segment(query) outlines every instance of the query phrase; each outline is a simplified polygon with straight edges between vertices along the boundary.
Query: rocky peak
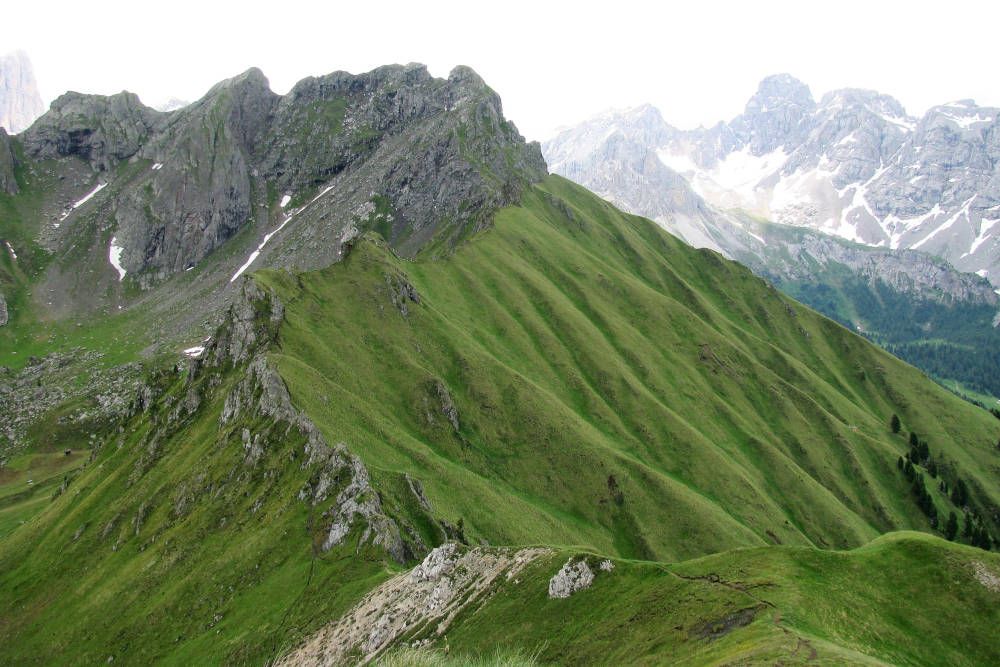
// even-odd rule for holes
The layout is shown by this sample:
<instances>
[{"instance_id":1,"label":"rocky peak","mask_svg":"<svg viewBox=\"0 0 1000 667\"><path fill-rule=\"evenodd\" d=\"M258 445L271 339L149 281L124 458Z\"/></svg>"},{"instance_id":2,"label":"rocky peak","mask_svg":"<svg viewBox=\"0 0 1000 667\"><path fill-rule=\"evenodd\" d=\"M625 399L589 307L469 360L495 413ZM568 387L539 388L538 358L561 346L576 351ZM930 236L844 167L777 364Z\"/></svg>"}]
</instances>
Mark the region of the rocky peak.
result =
<instances>
[{"instance_id":1,"label":"rocky peak","mask_svg":"<svg viewBox=\"0 0 1000 667\"><path fill-rule=\"evenodd\" d=\"M797 144L803 140L808 133L807 119L816 106L809 87L786 73L767 77L760 83L757 91L748 101L743 115L735 119L730 125L743 144L749 145L752 155L764 155L784 146Z\"/></svg>"},{"instance_id":2,"label":"rocky peak","mask_svg":"<svg viewBox=\"0 0 1000 667\"><path fill-rule=\"evenodd\" d=\"M212 87L207 94L195 103L177 113L174 122L182 126L187 125L183 133L190 136L194 125L203 124L207 121L222 121L245 154L253 151L257 140L266 130L272 113L280 97L271 91L268 79L259 68L251 68L241 74L221 82Z\"/></svg>"},{"instance_id":3,"label":"rocky peak","mask_svg":"<svg viewBox=\"0 0 1000 667\"><path fill-rule=\"evenodd\" d=\"M610 110L575 127L564 130L555 138L545 143L543 150L553 171L567 174L576 170L588 169L588 164L599 154L606 154L619 150L614 144L624 141L632 144L653 147L663 145L676 134L676 130L665 122L657 109L648 103L634 108Z\"/></svg>"},{"instance_id":4,"label":"rocky peak","mask_svg":"<svg viewBox=\"0 0 1000 667\"><path fill-rule=\"evenodd\" d=\"M783 107L796 107L803 110L810 110L815 107L815 102L808 86L794 77L786 73L766 76L759 84L756 92L747 103L744 113L748 115L772 112Z\"/></svg>"},{"instance_id":5,"label":"rocky peak","mask_svg":"<svg viewBox=\"0 0 1000 667\"><path fill-rule=\"evenodd\" d=\"M264 74L256 67L215 85L199 101L169 113L153 111L128 92L108 97L67 92L22 138L28 160L63 159L66 174L78 168L69 160L83 160L96 170L108 170L125 160L131 167L100 178L110 185L73 219L100 209L102 229L110 232L125 279L145 289L196 266L249 225L253 235L219 273L233 279L249 267L318 268L339 260L349 240L369 229L376 229L401 255L412 256L430 246L440 253L489 224L496 209L518 202L525 186L543 177L547 170L538 145L527 142L503 115L500 99L471 68L457 67L446 79L432 77L423 64L390 65L357 75L341 72L302 80L285 96L273 93ZM101 254L108 257L108 238L101 238Z\"/></svg>"},{"instance_id":6,"label":"rocky peak","mask_svg":"<svg viewBox=\"0 0 1000 667\"><path fill-rule=\"evenodd\" d=\"M55 100L48 111L22 135L22 140L29 156L36 159L45 159L74 156L88 162L96 169L109 170L117 162L134 156L150 135L155 125L158 113L144 105L135 94L124 91L111 96L87 95L74 92L67 92Z\"/></svg>"},{"instance_id":7,"label":"rocky peak","mask_svg":"<svg viewBox=\"0 0 1000 667\"><path fill-rule=\"evenodd\" d=\"M32 124L44 111L44 105L38 91L33 69L29 58L22 50L0 57L0 127L14 134L20 133Z\"/></svg>"}]
</instances>

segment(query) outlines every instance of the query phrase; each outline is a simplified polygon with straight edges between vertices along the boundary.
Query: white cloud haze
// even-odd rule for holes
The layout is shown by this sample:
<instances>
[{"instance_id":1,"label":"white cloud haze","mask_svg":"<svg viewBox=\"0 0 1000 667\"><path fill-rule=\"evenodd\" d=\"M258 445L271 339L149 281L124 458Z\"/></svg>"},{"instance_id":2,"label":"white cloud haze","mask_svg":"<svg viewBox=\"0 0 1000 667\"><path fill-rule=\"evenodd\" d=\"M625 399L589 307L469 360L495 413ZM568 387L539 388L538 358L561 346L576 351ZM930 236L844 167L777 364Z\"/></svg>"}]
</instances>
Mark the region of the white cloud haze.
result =
<instances>
[{"instance_id":1,"label":"white cloud haze","mask_svg":"<svg viewBox=\"0 0 1000 667\"><path fill-rule=\"evenodd\" d=\"M214 83L256 65L264 71L276 92L285 93L299 78L341 70L360 72L388 63L424 62L439 77L458 64L471 65L502 96L506 113L530 139L547 138L559 126L572 124L607 108L650 102L661 108L666 120L682 128L711 123L737 115L763 76L787 71L811 86L814 96L842 86L873 88L897 97L911 114L922 114L928 106L960 98L974 98L981 104L1000 104L995 74L995 26L1000 13L995 3L955 1L946 4L902 2L629 2L395 2L313 3L296 1L221 3L184 1L151 3L108 0L96 3L18 2L4 8L0 53L22 47L33 60L41 91L47 103L66 90L108 94L127 88L152 104L174 97L196 100Z\"/></svg>"}]
</instances>

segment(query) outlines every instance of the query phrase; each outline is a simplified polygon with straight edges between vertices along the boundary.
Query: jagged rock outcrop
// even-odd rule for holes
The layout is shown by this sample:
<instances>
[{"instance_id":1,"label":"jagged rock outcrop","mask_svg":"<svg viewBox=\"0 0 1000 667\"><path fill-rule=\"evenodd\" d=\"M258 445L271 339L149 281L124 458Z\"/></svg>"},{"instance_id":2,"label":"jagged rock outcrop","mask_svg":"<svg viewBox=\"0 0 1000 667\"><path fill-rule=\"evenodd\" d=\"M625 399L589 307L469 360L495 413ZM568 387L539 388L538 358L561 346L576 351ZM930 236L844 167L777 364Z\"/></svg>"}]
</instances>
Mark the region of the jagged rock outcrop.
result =
<instances>
[{"instance_id":1,"label":"jagged rock outcrop","mask_svg":"<svg viewBox=\"0 0 1000 667\"><path fill-rule=\"evenodd\" d=\"M13 134L20 133L32 124L45 110L37 86L32 65L26 53L18 51L0 57L0 127Z\"/></svg>"},{"instance_id":2,"label":"jagged rock outcrop","mask_svg":"<svg viewBox=\"0 0 1000 667\"><path fill-rule=\"evenodd\" d=\"M247 365L243 378L226 397L220 424L225 426L241 418L245 421L265 417L270 421L269 432L283 438L282 433L293 428L304 440L305 464L314 470L313 481L299 492L299 499L317 506L335 493L335 502L324 515L329 524L322 547L324 551L341 544L356 525L363 523L360 543L370 543L382 548L398 562L405 563L411 555L403 540L397 523L385 514L378 493L372 488L368 472L361 460L341 443L332 448L311 420L293 406L285 384L276 370L262 353ZM247 460L251 464L261 456L252 449L264 446L250 435L243 438L248 453Z\"/></svg>"},{"instance_id":3,"label":"jagged rock outcrop","mask_svg":"<svg viewBox=\"0 0 1000 667\"><path fill-rule=\"evenodd\" d=\"M141 156L153 161L143 188L128 188L118 200L115 215L117 238L124 249L121 261L126 270L140 274L140 283L146 285L195 265L239 231L251 218L253 181L250 155L266 125L278 96L272 93L262 72L253 68L243 74L218 84L196 104L161 120L154 135L142 144Z\"/></svg>"},{"instance_id":4,"label":"jagged rock outcrop","mask_svg":"<svg viewBox=\"0 0 1000 667\"><path fill-rule=\"evenodd\" d=\"M106 97L66 93L23 137L26 154L33 160L76 156L103 172L124 161L149 167L119 177L100 198L110 205L120 265L141 287L149 288L172 275L193 268L248 225L255 225L259 248L245 263L256 268L267 264L299 269L318 268L342 258L345 244L367 228L380 232L401 255L412 256L428 248L443 252L490 223L494 210L518 201L525 186L547 173L538 144L528 144L503 116L499 97L469 68L457 67L446 80L432 77L422 65L387 66L359 76L341 72L303 80L284 96L274 95L260 70L254 69L214 86L201 100L169 113L154 112L129 93Z\"/></svg>"},{"instance_id":5,"label":"jagged rock outcrop","mask_svg":"<svg viewBox=\"0 0 1000 667\"><path fill-rule=\"evenodd\" d=\"M6 300L3 294L0 294L0 326L3 326L7 324L9 318L8 313Z\"/></svg>"},{"instance_id":6,"label":"jagged rock outcrop","mask_svg":"<svg viewBox=\"0 0 1000 667\"><path fill-rule=\"evenodd\" d=\"M16 162L11 141L5 130L0 127L0 192L12 195L18 194L19 189L15 175L15 166Z\"/></svg>"},{"instance_id":7,"label":"jagged rock outcrop","mask_svg":"<svg viewBox=\"0 0 1000 667\"><path fill-rule=\"evenodd\" d=\"M430 643L444 635L458 614L481 606L502 586L521 585L517 577L527 566L552 552L543 548L508 549L463 548L453 543L446 543L430 552L420 565L389 580L372 591L341 618L321 629L302 645L280 659L276 665L288 667L339 665L351 662L367 663L389 650L402 636L419 645Z\"/></svg>"},{"instance_id":8,"label":"jagged rock outcrop","mask_svg":"<svg viewBox=\"0 0 1000 667\"><path fill-rule=\"evenodd\" d=\"M201 359L214 366L220 366L228 363L239 364L248 360L261 349L275 340L279 326L284 318L284 306L276 296L260 288L254 280L244 278L241 283L240 292L230 305L227 315Z\"/></svg>"},{"instance_id":9,"label":"jagged rock outcrop","mask_svg":"<svg viewBox=\"0 0 1000 667\"><path fill-rule=\"evenodd\" d=\"M379 493L372 487L369 474L362 461L342 443L330 446L314 423L294 406L284 382L264 352L274 339L283 316L283 308L277 298L246 278L240 295L231 306L229 314L203 356L208 368L238 365L248 360L240 380L226 396L220 418L220 427L263 419L268 423L267 433L251 433L246 429L240 434L246 453L245 463L252 465L261 457L269 437L286 438L289 431L295 431L304 442L304 464L313 470L310 484L299 492L299 499L316 507L335 494L335 501L323 516L328 522L327 535L322 544L323 551L342 544L354 527L362 523L360 544L370 543L383 549L398 562L404 563L413 555L403 538L396 522L385 513Z\"/></svg>"},{"instance_id":10,"label":"jagged rock outcrop","mask_svg":"<svg viewBox=\"0 0 1000 667\"><path fill-rule=\"evenodd\" d=\"M576 560L570 559L563 566L549 581L548 594L549 598L567 598L579 591L589 588L594 580L595 574L584 559Z\"/></svg>"},{"instance_id":11,"label":"jagged rock outcrop","mask_svg":"<svg viewBox=\"0 0 1000 667\"><path fill-rule=\"evenodd\" d=\"M48 111L20 137L28 157L39 160L73 156L87 162L96 170L109 171L119 162L134 156L149 137L157 121L158 113L144 106L135 94L123 92L110 96L86 95L68 91L55 100Z\"/></svg>"}]
</instances>

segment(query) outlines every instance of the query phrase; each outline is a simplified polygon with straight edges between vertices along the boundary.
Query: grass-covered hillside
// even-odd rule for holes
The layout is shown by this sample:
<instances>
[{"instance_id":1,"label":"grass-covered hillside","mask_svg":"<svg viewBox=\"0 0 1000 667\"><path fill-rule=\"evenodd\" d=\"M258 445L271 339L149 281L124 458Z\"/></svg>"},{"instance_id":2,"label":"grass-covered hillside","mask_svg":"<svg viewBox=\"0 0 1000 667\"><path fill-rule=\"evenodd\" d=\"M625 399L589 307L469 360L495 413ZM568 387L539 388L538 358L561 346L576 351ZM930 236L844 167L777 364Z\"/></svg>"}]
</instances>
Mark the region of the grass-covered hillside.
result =
<instances>
[{"instance_id":1,"label":"grass-covered hillside","mask_svg":"<svg viewBox=\"0 0 1000 667\"><path fill-rule=\"evenodd\" d=\"M344 264L304 275L268 274L262 277L288 306L276 360L293 396L332 440L344 440L372 466L408 473L424 481L432 505L455 521L462 518L468 537L499 543L585 544L622 557L669 559L697 556L737 546L795 544L837 549L858 546L886 531L904 528L931 529L896 462L908 452L908 430L925 440L944 477L967 479L982 515L997 504L1000 423L984 411L959 400L853 333L789 300L738 265L707 251L693 251L641 218L626 216L580 187L553 176L518 208L502 211L494 227L446 261L402 263L377 242L361 241ZM956 510L927 476L940 516ZM456 409L453 424L442 413L442 388ZM410 283L421 301L413 304L399 288ZM894 412L904 425L897 435L889 427Z\"/></svg>"},{"instance_id":2,"label":"grass-covered hillside","mask_svg":"<svg viewBox=\"0 0 1000 667\"><path fill-rule=\"evenodd\" d=\"M448 650L472 656L511 646L542 662L599 663L629 661L706 663L726 660L989 664L996 654L997 593L975 579L973 562L997 573L994 555L925 535L879 536L902 528L932 533L951 512L996 535L1000 422L844 328L788 299L735 263L685 246L646 220L623 214L584 189L551 176L446 259L400 260L375 234L358 238L344 261L316 272L261 271L249 278L253 298L234 310L199 364L154 372L128 416L94 441L85 459L18 459L20 470L0 478L0 646L12 664L267 664L349 609L362 596L448 538L472 545L544 545L555 550L525 570L523 587L505 586L480 608L458 619L448 636ZM568 600L548 600L543 585L569 555L581 551L617 559L617 568ZM43 470L44 495L16 496L28 465ZM962 481L961 508L948 491Z\"/></svg>"},{"instance_id":3,"label":"grass-covered hillside","mask_svg":"<svg viewBox=\"0 0 1000 667\"><path fill-rule=\"evenodd\" d=\"M914 665L993 665L1000 659L995 627L1000 618L998 582L989 587L976 576L987 568L996 573L1000 565L998 556L919 534L898 532L851 551L826 551L797 547L770 547L731 551L670 566L653 563L617 562L613 571L598 574L592 587L564 599L549 599L545 593L547 580L568 559L565 552L537 562L483 606L460 617L447 633L450 651L472 655L487 655L497 646L520 646L536 656L537 664L642 664L711 665L732 664Z\"/></svg>"}]
</instances>

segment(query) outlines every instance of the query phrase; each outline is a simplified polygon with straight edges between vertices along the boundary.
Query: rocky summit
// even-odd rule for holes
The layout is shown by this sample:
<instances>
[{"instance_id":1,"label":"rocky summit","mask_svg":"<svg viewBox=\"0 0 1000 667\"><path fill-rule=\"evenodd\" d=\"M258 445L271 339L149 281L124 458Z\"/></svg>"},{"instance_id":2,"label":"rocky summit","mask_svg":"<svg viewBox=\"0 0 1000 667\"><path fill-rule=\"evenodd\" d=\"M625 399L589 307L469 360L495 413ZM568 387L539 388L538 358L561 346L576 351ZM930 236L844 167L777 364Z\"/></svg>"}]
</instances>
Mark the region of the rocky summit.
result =
<instances>
[{"instance_id":1,"label":"rocky summit","mask_svg":"<svg viewBox=\"0 0 1000 667\"><path fill-rule=\"evenodd\" d=\"M1000 422L991 414L717 252L695 247L546 168L539 145L526 142L503 114L499 97L468 67L436 79L421 65L393 65L362 74L337 73L303 80L279 96L256 68L221 82L197 101L167 113L148 108L134 95L63 94L27 131L0 139L0 534L0 662L14 664L433 665L866 663L983 665L996 663L1000 568ZM881 297L937 290L932 328L953 320L950 302L995 298L989 286L922 255L847 245L801 227L773 226L733 213L732 228L770 248L782 240L788 264L772 278L787 288L812 256L824 253ZM602 131L592 133L615 184L621 169L650 174L675 193L662 210L683 211L708 234L718 211L658 158ZM807 93L780 78L764 89L755 109L782 108L755 136L752 150L770 150L814 112ZM650 109L640 112L652 135L662 130Z\"/></svg>"},{"instance_id":2,"label":"rocky summit","mask_svg":"<svg viewBox=\"0 0 1000 667\"><path fill-rule=\"evenodd\" d=\"M0 57L0 128L12 134L20 133L32 124L44 111L44 105L39 94L31 61L24 51L16 51Z\"/></svg>"}]
</instances>

